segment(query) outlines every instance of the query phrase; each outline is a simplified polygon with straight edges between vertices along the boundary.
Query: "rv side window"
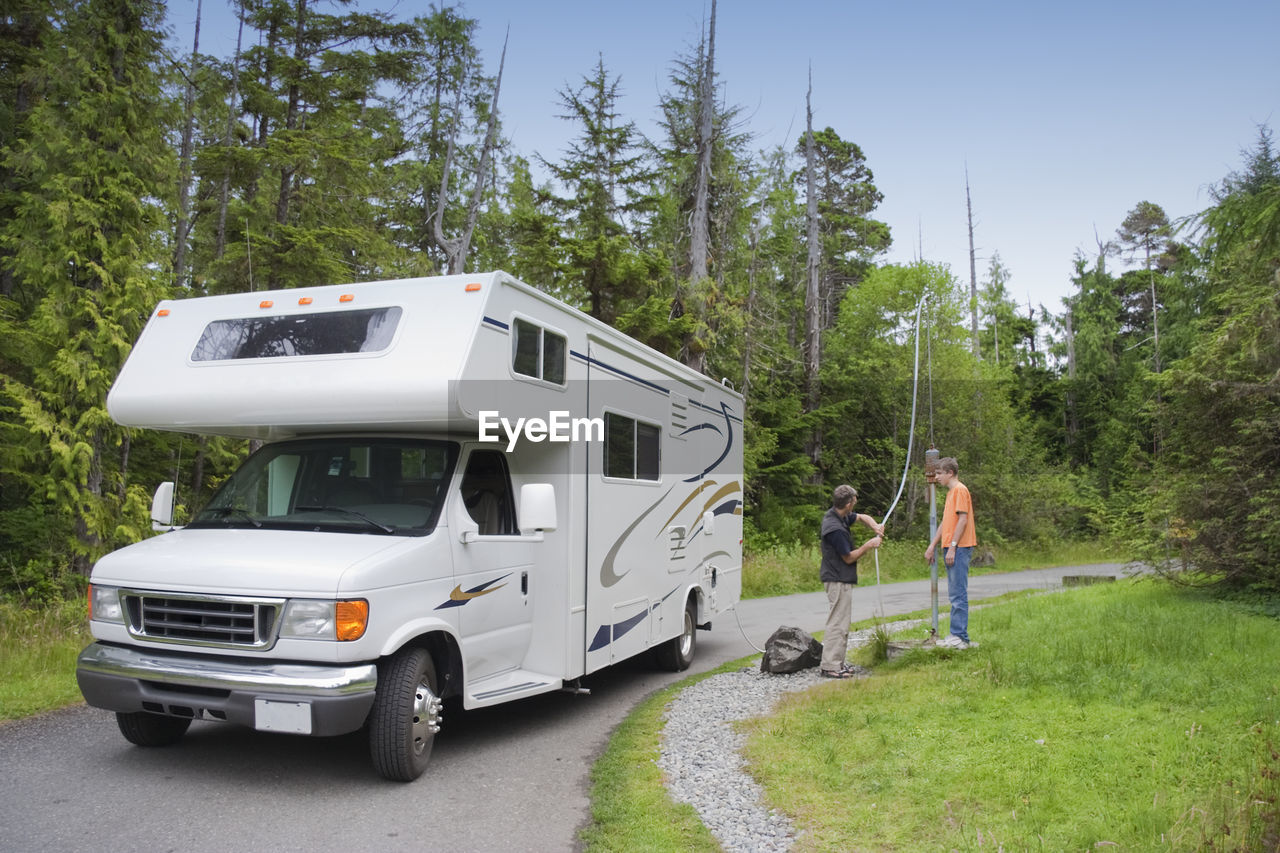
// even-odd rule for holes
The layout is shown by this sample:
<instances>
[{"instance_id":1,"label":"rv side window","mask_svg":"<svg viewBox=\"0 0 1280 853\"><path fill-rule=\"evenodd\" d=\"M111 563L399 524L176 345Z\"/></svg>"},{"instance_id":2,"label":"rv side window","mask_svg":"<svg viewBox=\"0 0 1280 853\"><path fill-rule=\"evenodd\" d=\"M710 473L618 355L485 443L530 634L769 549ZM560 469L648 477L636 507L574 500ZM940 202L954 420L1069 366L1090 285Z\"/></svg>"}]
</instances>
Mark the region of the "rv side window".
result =
<instances>
[{"instance_id":1,"label":"rv side window","mask_svg":"<svg viewBox=\"0 0 1280 853\"><path fill-rule=\"evenodd\" d=\"M513 496L505 455L498 451L477 450L472 452L460 486L461 495L467 512L478 526L480 535L518 535Z\"/></svg>"},{"instance_id":2,"label":"rv side window","mask_svg":"<svg viewBox=\"0 0 1280 853\"><path fill-rule=\"evenodd\" d=\"M518 318L513 321L513 369L515 373L560 385L565 383L567 352L567 343L564 337L527 321Z\"/></svg>"},{"instance_id":3,"label":"rv side window","mask_svg":"<svg viewBox=\"0 0 1280 853\"><path fill-rule=\"evenodd\" d=\"M658 426L606 411L605 418L604 475L613 478L654 481L660 480L660 439L661 431Z\"/></svg>"}]
</instances>

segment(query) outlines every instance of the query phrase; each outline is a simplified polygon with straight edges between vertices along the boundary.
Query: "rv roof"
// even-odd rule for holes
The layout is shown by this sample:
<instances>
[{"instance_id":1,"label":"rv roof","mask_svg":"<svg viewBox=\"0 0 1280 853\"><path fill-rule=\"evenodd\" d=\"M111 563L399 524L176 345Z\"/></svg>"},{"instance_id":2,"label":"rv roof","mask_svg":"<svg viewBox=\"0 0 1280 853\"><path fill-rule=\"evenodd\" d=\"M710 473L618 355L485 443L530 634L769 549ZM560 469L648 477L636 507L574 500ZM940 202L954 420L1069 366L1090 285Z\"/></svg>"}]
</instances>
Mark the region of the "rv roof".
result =
<instances>
[{"instance_id":1,"label":"rv roof","mask_svg":"<svg viewBox=\"0 0 1280 853\"><path fill-rule=\"evenodd\" d=\"M123 425L176 431L274 439L299 434L351 429L394 430L449 429L475 417L460 407L452 384L462 379L510 380L510 354L491 352L478 342L483 327L505 329L517 306L526 314L585 344L587 338L616 350L630 351L663 375L700 385L706 378L501 271L482 274L407 279L163 301L154 311L108 395L109 414Z\"/></svg>"}]
</instances>

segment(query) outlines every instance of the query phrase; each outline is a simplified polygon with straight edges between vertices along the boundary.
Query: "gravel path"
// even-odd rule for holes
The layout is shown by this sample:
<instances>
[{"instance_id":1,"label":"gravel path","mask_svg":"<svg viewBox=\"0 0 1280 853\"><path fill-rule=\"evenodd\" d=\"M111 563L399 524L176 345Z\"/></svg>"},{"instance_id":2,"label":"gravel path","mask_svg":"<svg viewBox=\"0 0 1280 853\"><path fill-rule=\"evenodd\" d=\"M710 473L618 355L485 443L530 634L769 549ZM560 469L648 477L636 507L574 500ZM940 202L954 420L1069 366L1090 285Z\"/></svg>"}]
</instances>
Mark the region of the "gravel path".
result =
<instances>
[{"instance_id":1,"label":"gravel path","mask_svg":"<svg viewBox=\"0 0 1280 853\"><path fill-rule=\"evenodd\" d=\"M682 690L667 708L658 765L673 799L693 805L705 825L726 851L788 851L796 836L790 818L764 806L761 788L746 771L740 752L746 738L736 730L735 722L768 714L783 694L808 689L823 681L816 667L789 675L763 674L756 669L714 675ZM850 649L867 644L874 628L850 633ZM882 627L891 633L921 624L922 620L889 623Z\"/></svg>"}]
</instances>

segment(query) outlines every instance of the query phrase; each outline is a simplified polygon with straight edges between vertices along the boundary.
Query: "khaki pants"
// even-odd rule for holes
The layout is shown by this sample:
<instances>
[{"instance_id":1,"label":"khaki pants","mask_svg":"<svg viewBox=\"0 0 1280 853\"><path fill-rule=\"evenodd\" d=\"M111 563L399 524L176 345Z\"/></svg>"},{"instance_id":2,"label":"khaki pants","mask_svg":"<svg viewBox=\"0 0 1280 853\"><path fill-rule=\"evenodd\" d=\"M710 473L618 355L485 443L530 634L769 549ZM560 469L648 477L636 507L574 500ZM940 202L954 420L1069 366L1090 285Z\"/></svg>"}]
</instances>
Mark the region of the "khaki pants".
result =
<instances>
[{"instance_id":1,"label":"khaki pants","mask_svg":"<svg viewBox=\"0 0 1280 853\"><path fill-rule=\"evenodd\" d=\"M847 652L852 603L852 584L827 581L824 585L830 605L830 610L824 631L823 652L821 666L822 670L830 672L837 671L844 665Z\"/></svg>"}]
</instances>

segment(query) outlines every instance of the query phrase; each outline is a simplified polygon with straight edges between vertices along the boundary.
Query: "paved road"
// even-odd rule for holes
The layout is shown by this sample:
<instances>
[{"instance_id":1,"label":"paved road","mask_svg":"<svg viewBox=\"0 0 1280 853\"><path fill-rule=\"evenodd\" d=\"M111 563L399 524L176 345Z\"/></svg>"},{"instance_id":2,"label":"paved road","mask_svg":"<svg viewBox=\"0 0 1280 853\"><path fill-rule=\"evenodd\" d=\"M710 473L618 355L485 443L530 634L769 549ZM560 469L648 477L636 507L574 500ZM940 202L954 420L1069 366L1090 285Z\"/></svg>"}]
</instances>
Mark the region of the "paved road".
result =
<instances>
[{"instance_id":1,"label":"paved road","mask_svg":"<svg viewBox=\"0 0 1280 853\"><path fill-rule=\"evenodd\" d=\"M381 781L370 768L364 740L357 736L317 739L259 733L222 724L197 722L178 747L139 750L122 740L111 714L81 706L0 727L0 851L218 851L254 849L324 851L562 851L576 849L576 832L588 820L588 770L618 723L647 694L682 677L632 662L589 677L590 696L559 693L449 717L435 744L432 763L424 777L408 785ZM825 619L825 596L818 593L742 602L739 607L742 630L758 646L781 624L819 631ZM929 583L925 581L858 588L852 619L898 614L929 607ZM975 599L1027 588L1054 588L1064 574L1122 574L1120 565L1106 565L972 577L969 594ZM752 653L733 616L716 621L713 632L700 632L695 673ZM981 640L981 615L974 616L974 636Z\"/></svg>"}]
</instances>

